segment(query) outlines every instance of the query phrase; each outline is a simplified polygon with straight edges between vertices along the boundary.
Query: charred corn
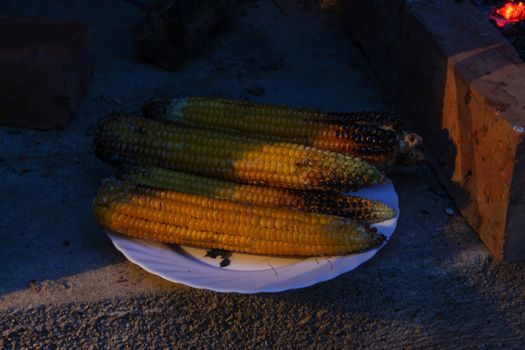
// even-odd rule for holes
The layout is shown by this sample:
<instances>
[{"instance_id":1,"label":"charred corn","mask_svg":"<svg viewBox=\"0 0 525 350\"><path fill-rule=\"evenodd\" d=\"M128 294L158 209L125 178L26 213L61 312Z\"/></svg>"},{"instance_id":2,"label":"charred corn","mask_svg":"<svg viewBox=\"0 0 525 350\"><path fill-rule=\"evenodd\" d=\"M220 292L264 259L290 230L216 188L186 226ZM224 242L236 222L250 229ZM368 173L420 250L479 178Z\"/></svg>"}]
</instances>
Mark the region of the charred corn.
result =
<instances>
[{"instance_id":1,"label":"charred corn","mask_svg":"<svg viewBox=\"0 0 525 350\"><path fill-rule=\"evenodd\" d=\"M164 197L124 184L116 182L103 184L94 202L94 218L101 226L112 231L135 237L163 242L189 245L209 249L220 249L259 254L308 256L331 255L341 255L370 249L382 243L385 237L376 231L351 221L332 216L259 206L248 206L227 200L180 193L173 191L164 191Z\"/></svg>"},{"instance_id":2,"label":"charred corn","mask_svg":"<svg viewBox=\"0 0 525 350\"><path fill-rule=\"evenodd\" d=\"M365 223L372 223L392 219L395 215L395 210L382 202L360 197L316 191L306 191L238 184L231 182L154 167L127 167L119 170L118 175L119 179L135 184L143 185L161 189L166 189L206 196L228 199L241 202L261 205L283 207L304 210L311 212L340 216Z\"/></svg>"},{"instance_id":3,"label":"charred corn","mask_svg":"<svg viewBox=\"0 0 525 350\"><path fill-rule=\"evenodd\" d=\"M199 129L160 122L134 116L111 114L101 121L94 140L95 152L102 159L110 162L157 166L245 183L300 189L335 190L350 190L368 186L384 181L383 176L375 167L357 158L311 147L283 142L272 142L251 136L236 135L218 131Z\"/></svg>"},{"instance_id":4,"label":"charred corn","mask_svg":"<svg viewBox=\"0 0 525 350\"><path fill-rule=\"evenodd\" d=\"M345 113L323 112L317 110L256 103L248 101L241 101L213 98L193 97L165 100L151 100L144 105L144 115L150 118L175 122L186 125L206 127L261 135L272 140L292 142L357 156L373 163L390 165L397 160L407 161L406 157L421 158L421 152L417 153L415 147L421 143L421 138L414 134L408 134L402 131L399 120L388 114L377 112L361 112Z\"/></svg>"}]
</instances>

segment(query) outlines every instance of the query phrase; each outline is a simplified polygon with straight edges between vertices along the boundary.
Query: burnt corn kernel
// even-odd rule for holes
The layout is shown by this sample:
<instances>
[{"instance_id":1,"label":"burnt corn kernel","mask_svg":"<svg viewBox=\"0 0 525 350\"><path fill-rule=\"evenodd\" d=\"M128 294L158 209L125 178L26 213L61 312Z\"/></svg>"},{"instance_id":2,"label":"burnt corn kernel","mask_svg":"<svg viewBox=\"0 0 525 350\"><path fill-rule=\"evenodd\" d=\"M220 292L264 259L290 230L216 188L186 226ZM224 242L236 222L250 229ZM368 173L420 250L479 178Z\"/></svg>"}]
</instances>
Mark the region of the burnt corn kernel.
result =
<instances>
[{"instance_id":1,"label":"burnt corn kernel","mask_svg":"<svg viewBox=\"0 0 525 350\"><path fill-rule=\"evenodd\" d=\"M392 219L395 215L395 211L387 205L378 201L359 197L315 191L294 190L271 187L240 184L222 180L154 167L135 167L121 168L118 172L118 179L137 185L148 186L152 188L165 189L218 198L222 198L246 203L303 210L316 213L335 215L366 223L372 223Z\"/></svg>"},{"instance_id":2,"label":"burnt corn kernel","mask_svg":"<svg viewBox=\"0 0 525 350\"><path fill-rule=\"evenodd\" d=\"M333 216L296 211L294 210L253 205L249 206L234 201L190 194L175 191L157 190L117 182L105 182L101 187L94 201L94 216L97 223L108 230L135 237L169 243L184 244L207 249L219 249L258 254L304 256L341 255L370 249L381 244L385 238L382 234L370 231L367 227L345 219Z\"/></svg>"},{"instance_id":3,"label":"burnt corn kernel","mask_svg":"<svg viewBox=\"0 0 525 350\"><path fill-rule=\"evenodd\" d=\"M222 131L202 129L155 121L140 117L114 114L108 116L98 129L94 142L95 152L103 160L115 163L156 166L244 183L296 189L344 191L373 185L384 181L382 174L373 166L358 158L308 146L285 142L271 141L250 135L240 135Z\"/></svg>"},{"instance_id":4,"label":"burnt corn kernel","mask_svg":"<svg viewBox=\"0 0 525 350\"><path fill-rule=\"evenodd\" d=\"M188 125L255 134L270 140L292 142L312 146L337 152L343 152L382 165L392 164L397 158L398 152L404 152L401 124L397 118L386 113L376 112L359 112L345 113L323 112L311 109L295 108L277 105L261 104L253 102L200 97L183 98L159 100L151 100L144 105L144 115L149 118ZM377 154L373 156L361 152L362 145L386 145L383 156Z\"/></svg>"}]
</instances>

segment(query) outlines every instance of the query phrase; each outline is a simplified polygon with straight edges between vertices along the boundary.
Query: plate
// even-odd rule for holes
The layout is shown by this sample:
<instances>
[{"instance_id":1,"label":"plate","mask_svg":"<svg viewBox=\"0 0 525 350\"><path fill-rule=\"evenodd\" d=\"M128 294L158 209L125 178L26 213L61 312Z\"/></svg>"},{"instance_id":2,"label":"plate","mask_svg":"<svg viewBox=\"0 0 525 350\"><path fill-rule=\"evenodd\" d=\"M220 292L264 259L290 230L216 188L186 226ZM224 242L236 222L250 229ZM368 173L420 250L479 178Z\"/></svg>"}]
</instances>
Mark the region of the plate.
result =
<instances>
[{"instance_id":1,"label":"plate","mask_svg":"<svg viewBox=\"0 0 525 350\"><path fill-rule=\"evenodd\" d=\"M226 267L220 267L221 258L205 257L207 250L184 246L179 246L132 238L108 231L107 233L116 248L123 253L126 258L149 272L170 281L184 284L195 288L206 289L221 292L233 292L250 294L264 292L275 292L306 287L314 284L332 279L342 274L350 271L372 258L378 251L384 247L394 232L399 216L398 198L392 182L389 180L383 184L351 193L355 195L378 200L388 204L396 209L397 214L395 218L372 225L385 235L387 239L381 246L365 252L343 256L307 258L280 257L237 253L233 253L229 259L231 263Z\"/></svg>"}]
</instances>

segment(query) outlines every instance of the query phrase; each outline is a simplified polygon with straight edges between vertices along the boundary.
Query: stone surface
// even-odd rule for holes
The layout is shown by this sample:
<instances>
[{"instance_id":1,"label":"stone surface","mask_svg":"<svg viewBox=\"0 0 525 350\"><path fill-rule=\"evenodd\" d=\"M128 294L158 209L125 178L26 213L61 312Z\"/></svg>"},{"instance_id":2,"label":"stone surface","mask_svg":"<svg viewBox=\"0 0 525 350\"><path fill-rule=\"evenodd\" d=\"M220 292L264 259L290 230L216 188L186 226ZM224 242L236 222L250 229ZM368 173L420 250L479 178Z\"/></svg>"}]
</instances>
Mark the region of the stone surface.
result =
<instances>
[{"instance_id":1,"label":"stone surface","mask_svg":"<svg viewBox=\"0 0 525 350\"><path fill-rule=\"evenodd\" d=\"M79 22L52 20L43 18L0 16L0 124L38 129L64 128L74 115L87 90L92 70L92 39L88 26Z\"/></svg>"},{"instance_id":2,"label":"stone surface","mask_svg":"<svg viewBox=\"0 0 525 350\"><path fill-rule=\"evenodd\" d=\"M525 122L525 66L515 51L479 11L468 2L386 1L340 1L340 12L350 34L359 42L384 85L390 90L409 121L418 129L425 139L430 161L461 211L496 258L508 261L525 260L525 235L524 224L525 196L524 175L525 163L523 126Z\"/></svg>"},{"instance_id":3,"label":"stone surface","mask_svg":"<svg viewBox=\"0 0 525 350\"><path fill-rule=\"evenodd\" d=\"M461 216L449 216L445 209L455 207L426 164L389 173L399 194L401 214L395 235L374 259L352 272L313 287L276 294L244 295L214 293L168 282L133 265L119 253L91 218L91 202L100 180L116 171L94 157L91 143L97 119L109 111L139 111L142 101L155 97L198 95L253 99L258 101L340 110L395 110L356 46L349 44L344 34L329 20L307 7L302 10L294 0L278 0L287 17L268 0L242 2L230 28L211 41L208 48L175 74L136 60L131 38L133 25L143 18L143 13L122 1L48 0L44 2L12 0L11 12L89 21L94 31L95 67L91 89L67 131L40 132L0 127L0 301L0 348L233 348L409 348L494 348L523 349L525 316L525 265L496 262ZM256 83L267 91L258 99L245 90Z\"/></svg>"},{"instance_id":4,"label":"stone surface","mask_svg":"<svg viewBox=\"0 0 525 350\"><path fill-rule=\"evenodd\" d=\"M211 34L220 24L228 20L232 15L238 0L204 0L192 1L166 1L165 4L148 15L146 20L137 27L134 37L135 45L140 55L144 58L164 68L172 70L177 69L199 49L203 47Z\"/></svg>"}]
</instances>

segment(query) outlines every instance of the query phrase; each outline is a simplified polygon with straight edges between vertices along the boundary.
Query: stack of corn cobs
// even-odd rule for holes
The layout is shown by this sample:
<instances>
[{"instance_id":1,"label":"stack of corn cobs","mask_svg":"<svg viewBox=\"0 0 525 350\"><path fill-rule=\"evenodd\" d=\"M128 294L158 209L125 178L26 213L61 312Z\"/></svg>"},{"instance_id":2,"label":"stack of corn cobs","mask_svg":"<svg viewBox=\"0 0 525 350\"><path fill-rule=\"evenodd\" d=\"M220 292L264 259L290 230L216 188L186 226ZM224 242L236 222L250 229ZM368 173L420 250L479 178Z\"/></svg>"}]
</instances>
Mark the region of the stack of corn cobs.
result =
<instances>
[{"instance_id":1,"label":"stack of corn cobs","mask_svg":"<svg viewBox=\"0 0 525 350\"><path fill-rule=\"evenodd\" d=\"M305 256L342 255L367 250L380 245L386 238L369 224L393 218L395 210L379 201L340 194L384 182L384 177L378 168L408 161L417 161L421 154L417 147L421 140L418 136L401 131L399 121L388 114L372 112L334 113L241 101L191 97L166 100L153 100L146 103L143 117L111 113L100 121L94 143L97 156L110 163L121 166L114 180L104 181L94 202L94 217L101 226L112 231L135 237L198 247L259 254Z\"/></svg>"}]
</instances>

